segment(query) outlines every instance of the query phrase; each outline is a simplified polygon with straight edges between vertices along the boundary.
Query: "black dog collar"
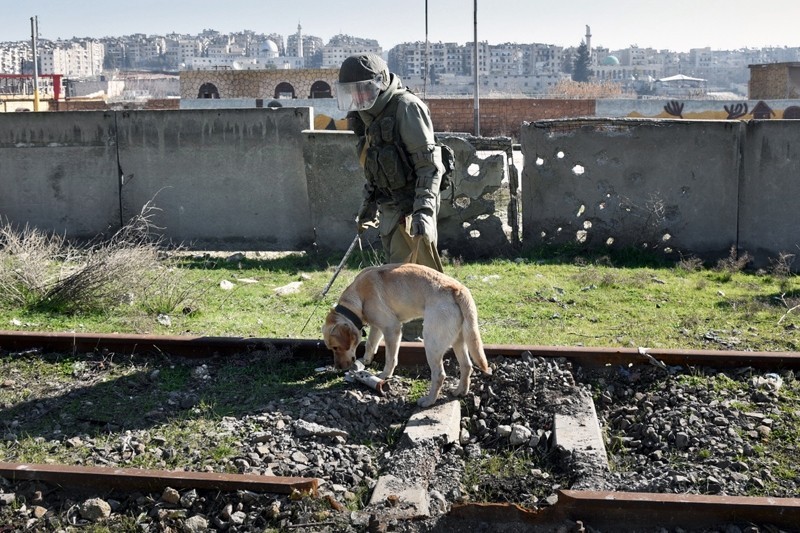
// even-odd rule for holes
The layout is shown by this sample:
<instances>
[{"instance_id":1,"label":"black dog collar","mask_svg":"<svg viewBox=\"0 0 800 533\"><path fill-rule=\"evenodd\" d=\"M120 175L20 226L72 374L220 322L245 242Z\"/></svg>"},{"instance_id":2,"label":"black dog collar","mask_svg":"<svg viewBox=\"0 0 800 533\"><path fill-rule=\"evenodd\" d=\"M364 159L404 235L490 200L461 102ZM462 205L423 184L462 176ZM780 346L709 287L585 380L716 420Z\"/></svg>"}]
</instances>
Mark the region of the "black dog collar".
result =
<instances>
[{"instance_id":1,"label":"black dog collar","mask_svg":"<svg viewBox=\"0 0 800 533\"><path fill-rule=\"evenodd\" d=\"M335 311L343 316L352 322L356 329L363 332L364 326L362 321L354 312L338 303L333 310Z\"/></svg>"}]
</instances>

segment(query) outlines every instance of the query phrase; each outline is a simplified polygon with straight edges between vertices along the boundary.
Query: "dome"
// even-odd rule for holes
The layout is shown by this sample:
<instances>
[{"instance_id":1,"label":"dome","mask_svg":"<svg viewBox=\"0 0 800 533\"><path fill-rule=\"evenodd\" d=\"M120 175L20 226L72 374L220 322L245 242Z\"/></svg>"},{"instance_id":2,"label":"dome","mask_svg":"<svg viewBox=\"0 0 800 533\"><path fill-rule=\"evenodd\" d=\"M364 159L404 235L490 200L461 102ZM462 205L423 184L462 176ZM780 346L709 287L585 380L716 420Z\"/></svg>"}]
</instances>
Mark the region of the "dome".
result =
<instances>
[{"instance_id":1,"label":"dome","mask_svg":"<svg viewBox=\"0 0 800 533\"><path fill-rule=\"evenodd\" d=\"M261 49L262 52L272 52L276 53L279 51L278 47L274 41L268 39L262 44Z\"/></svg>"},{"instance_id":2,"label":"dome","mask_svg":"<svg viewBox=\"0 0 800 533\"><path fill-rule=\"evenodd\" d=\"M618 58L616 56L612 55L607 55L603 60L602 64L605 66L619 66L620 62Z\"/></svg>"}]
</instances>

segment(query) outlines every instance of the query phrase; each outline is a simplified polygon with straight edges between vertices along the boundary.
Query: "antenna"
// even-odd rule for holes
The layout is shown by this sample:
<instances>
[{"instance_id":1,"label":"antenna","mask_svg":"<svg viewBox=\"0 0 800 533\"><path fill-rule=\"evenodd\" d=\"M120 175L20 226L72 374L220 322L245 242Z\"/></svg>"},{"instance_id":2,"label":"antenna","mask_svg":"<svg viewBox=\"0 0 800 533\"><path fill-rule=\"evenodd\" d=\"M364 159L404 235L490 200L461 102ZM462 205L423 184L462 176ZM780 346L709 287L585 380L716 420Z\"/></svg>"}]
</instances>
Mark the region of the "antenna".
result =
<instances>
[{"instance_id":1,"label":"antenna","mask_svg":"<svg viewBox=\"0 0 800 533\"><path fill-rule=\"evenodd\" d=\"M425 0L425 65L423 75L423 100L426 99L427 80L429 68L429 50L428 27L428 2L429 1Z\"/></svg>"},{"instance_id":2,"label":"antenna","mask_svg":"<svg viewBox=\"0 0 800 533\"><path fill-rule=\"evenodd\" d=\"M477 15L477 0L474 0L474 131L473 133L476 137L480 137L480 114L479 91L479 78L478 69L479 65L478 56L479 49L478 42Z\"/></svg>"},{"instance_id":3,"label":"antenna","mask_svg":"<svg viewBox=\"0 0 800 533\"><path fill-rule=\"evenodd\" d=\"M39 98L38 75L38 57L37 50L38 28L38 16L31 17L32 50L33 56L33 71L34 93L34 111L39 112Z\"/></svg>"}]
</instances>

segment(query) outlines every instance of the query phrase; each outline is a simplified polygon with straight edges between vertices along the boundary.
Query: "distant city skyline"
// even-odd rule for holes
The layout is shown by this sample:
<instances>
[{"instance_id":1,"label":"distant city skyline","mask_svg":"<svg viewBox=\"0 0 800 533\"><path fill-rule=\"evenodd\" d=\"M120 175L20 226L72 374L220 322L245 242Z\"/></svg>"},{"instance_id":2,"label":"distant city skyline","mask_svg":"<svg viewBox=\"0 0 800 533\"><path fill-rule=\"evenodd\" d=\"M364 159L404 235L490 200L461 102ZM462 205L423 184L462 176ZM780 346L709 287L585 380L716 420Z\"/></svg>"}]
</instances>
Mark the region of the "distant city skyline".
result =
<instances>
[{"instance_id":1,"label":"distant city skyline","mask_svg":"<svg viewBox=\"0 0 800 533\"><path fill-rule=\"evenodd\" d=\"M249 29L257 33L295 34L300 23L304 35L318 36L326 42L337 33L377 40L385 52L401 42L425 41L425 0L361 2L346 0L293 0L289 2L242 0L233 3L205 0L139 0L135 3L102 2L95 0L67 3L62 0L40 0L33 4L9 1L0 20L0 42L31 40L30 17L38 16L40 39L119 37L136 33L164 35L170 33L199 34L206 28L229 34ZM585 37L585 26L591 26L591 46L622 50L631 46L686 52L693 48L709 47L715 50L800 46L797 18L800 8L796 0L767 0L756 4L739 0L675 0L659 3L630 0L535 2L531 0L478 0L477 20L478 40L496 44L507 42L552 44L566 47L579 45ZM474 0L428 0L427 38L432 42L470 43L474 36Z\"/></svg>"}]
</instances>

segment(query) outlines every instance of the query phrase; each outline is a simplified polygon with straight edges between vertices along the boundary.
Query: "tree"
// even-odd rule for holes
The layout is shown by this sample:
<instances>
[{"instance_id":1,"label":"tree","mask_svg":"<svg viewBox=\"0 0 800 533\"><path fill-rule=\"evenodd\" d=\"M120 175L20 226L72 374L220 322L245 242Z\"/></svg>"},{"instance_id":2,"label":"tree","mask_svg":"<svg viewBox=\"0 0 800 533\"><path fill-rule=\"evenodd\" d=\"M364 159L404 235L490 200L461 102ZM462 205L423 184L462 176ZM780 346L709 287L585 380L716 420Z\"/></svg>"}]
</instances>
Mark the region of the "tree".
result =
<instances>
[{"instance_id":1,"label":"tree","mask_svg":"<svg viewBox=\"0 0 800 533\"><path fill-rule=\"evenodd\" d=\"M439 74L436 70L432 64L429 69L429 76L430 84L431 86L438 85L440 76L439 75Z\"/></svg>"},{"instance_id":2,"label":"tree","mask_svg":"<svg viewBox=\"0 0 800 533\"><path fill-rule=\"evenodd\" d=\"M591 62L590 53L586 44L583 40L578 48L575 56L572 74L572 80L578 82L587 82L591 74L590 66Z\"/></svg>"}]
</instances>

